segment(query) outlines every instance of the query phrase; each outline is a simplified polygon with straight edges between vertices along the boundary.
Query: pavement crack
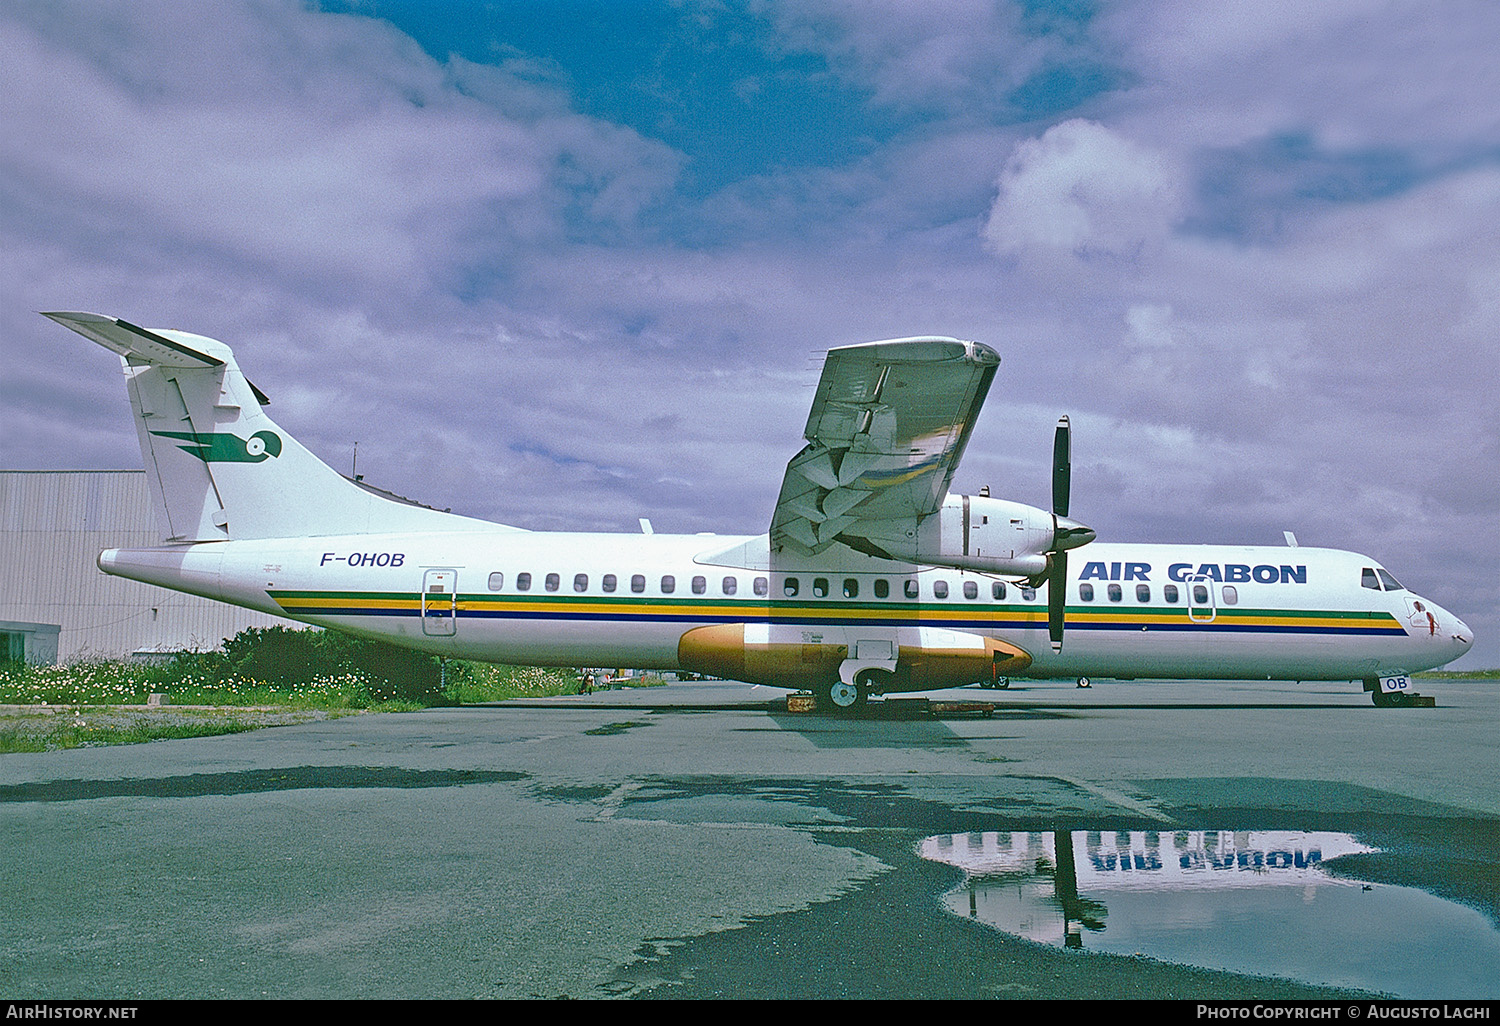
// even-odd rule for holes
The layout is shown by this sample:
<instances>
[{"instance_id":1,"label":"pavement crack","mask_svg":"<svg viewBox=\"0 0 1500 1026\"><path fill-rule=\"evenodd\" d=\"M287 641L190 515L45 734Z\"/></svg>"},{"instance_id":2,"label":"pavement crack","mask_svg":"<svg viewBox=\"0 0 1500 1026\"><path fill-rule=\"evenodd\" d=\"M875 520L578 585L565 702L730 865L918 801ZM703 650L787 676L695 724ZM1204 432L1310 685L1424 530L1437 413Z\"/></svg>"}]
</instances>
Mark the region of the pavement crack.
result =
<instances>
[{"instance_id":1,"label":"pavement crack","mask_svg":"<svg viewBox=\"0 0 1500 1026\"><path fill-rule=\"evenodd\" d=\"M1092 794L1114 804L1156 821L1175 825L1177 821L1146 802L1131 797L1119 791L1096 784L1073 778L1060 776L1052 778Z\"/></svg>"}]
</instances>

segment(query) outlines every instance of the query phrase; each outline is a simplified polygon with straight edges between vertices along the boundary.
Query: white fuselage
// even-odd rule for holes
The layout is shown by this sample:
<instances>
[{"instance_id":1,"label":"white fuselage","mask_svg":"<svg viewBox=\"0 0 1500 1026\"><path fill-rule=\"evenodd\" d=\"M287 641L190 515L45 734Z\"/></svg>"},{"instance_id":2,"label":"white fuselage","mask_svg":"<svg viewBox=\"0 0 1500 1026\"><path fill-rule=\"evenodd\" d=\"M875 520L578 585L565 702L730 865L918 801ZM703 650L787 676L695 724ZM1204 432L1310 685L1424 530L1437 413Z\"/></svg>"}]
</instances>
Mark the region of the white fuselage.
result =
<instances>
[{"instance_id":1,"label":"white fuselage","mask_svg":"<svg viewBox=\"0 0 1500 1026\"><path fill-rule=\"evenodd\" d=\"M99 565L108 572L450 657L523 664L678 669L680 639L692 629L728 623L807 645L846 645L884 637L905 646L913 628L931 628L1000 640L1031 656L1024 677L1075 676L1348 680L1421 670L1447 663L1467 651L1473 636L1459 618L1382 577L1370 581L1376 562L1356 553L1316 548L1093 543L1075 553L1069 567L1065 641L1058 652L1048 642L1046 591L992 575L893 562L842 550L804 559L768 554L766 538L525 532L497 530L227 541L104 552Z\"/></svg>"}]
</instances>

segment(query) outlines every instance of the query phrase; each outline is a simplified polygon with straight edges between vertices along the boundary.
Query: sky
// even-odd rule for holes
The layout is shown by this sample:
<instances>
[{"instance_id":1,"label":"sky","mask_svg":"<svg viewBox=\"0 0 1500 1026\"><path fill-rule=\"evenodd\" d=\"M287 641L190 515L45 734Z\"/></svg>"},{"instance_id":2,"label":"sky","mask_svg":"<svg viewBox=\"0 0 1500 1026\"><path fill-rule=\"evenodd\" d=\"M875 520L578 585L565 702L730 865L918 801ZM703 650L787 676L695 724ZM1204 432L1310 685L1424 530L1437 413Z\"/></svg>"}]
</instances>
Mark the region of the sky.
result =
<instances>
[{"instance_id":1,"label":"sky","mask_svg":"<svg viewBox=\"0 0 1500 1026\"><path fill-rule=\"evenodd\" d=\"M1500 62L1500 6L1486 0L1281 2L689 0L59 2L0 0L0 468L115 469L141 465L115 357L36 315L41 310L86 310L226 341L280 423L333 466L381 486L439 507L532 529L602 530L763 533L787 462L797 451L825 349L911 335L951 335L992 345L1003 361L953 486L1048 506L1052 425L1065 413L1074 423L1072 514L1110 541L1283 544L1283 538L1365 553L1472 625L1478 642L1457 668L1500 667Z\"/></svg>"}]
</instances>

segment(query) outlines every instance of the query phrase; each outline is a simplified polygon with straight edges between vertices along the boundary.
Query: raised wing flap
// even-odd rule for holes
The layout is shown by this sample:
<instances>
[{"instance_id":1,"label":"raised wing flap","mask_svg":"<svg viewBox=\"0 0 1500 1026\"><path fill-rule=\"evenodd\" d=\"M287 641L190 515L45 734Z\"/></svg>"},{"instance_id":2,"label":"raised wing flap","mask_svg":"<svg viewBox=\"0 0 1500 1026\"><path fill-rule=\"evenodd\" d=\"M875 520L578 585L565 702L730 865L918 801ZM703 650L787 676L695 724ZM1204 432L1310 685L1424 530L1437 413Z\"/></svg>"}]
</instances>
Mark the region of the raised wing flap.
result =
<instances>
[{"instance_id":1,"label":"raised wing flap","mask_svg":"<svg viewBox=\"0 0 1500 1026\"><path fill-rule=\"evenodd\" d=\"M940 507L1000 360L987 346L949 338L923 337L836 348L828 352L805 430L808 446L789 462L771 525L771 546L812 554L832 544L842 532L873 521L915 518L931 514Z\"/></svg>"},{"instance_id":2,"label":"raised wing flap","mask_svg":"<svg viewBox=\"0 0 1500 1026\"><path fill-rule=\"evenodd\" d=\"M48 312L43 315L68 328L125 357L159 366L186 369L223 366L224 360L198 349L183 340L200 338L179 332L159 332L142 328L123 320L85 312Z\"/></svg>"}]
</instances>

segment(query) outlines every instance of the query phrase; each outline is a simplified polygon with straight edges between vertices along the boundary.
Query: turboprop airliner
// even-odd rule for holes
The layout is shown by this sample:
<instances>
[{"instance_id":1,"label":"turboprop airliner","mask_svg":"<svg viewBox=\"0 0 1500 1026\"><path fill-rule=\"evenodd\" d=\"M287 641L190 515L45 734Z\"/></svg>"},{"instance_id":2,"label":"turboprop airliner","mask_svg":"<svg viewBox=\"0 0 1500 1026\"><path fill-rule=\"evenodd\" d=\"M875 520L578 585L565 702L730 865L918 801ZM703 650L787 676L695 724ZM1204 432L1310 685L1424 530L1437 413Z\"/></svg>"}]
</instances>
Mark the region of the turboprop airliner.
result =
<instances>
[{"instance_id":1,"label":"turboprop airliner","mask_svg":"<svg viewBox=\"0 0 1500 1026\"><path fill-rule=\"evenodd\" d=\"M827 353L805 430L806 446L789 461L767 533L754 536L533 532L398 501L333 471L270 418L267 398L242 374L229 347L213 339L87 313L47 313L51 319L119 354L163 540L158 547L109 549L97 558L104 572L448 657L533 665L650 667L812 691L827 709L855 709L873 695L1007 682L1011 676L1056 679L1120 677L1361 681L1378 706L1405 704L1412 673L1449 662L1470 649L1473 634L1458 617L1406 589L1376 560L1351 552L1291 545L1280 547L1103 543L1070 515L1071 429L1065 416L1055 430L1051 510L948 490L1001 359L986 345L938 336L835 347Z\"/></svg>"}]
</instances>

